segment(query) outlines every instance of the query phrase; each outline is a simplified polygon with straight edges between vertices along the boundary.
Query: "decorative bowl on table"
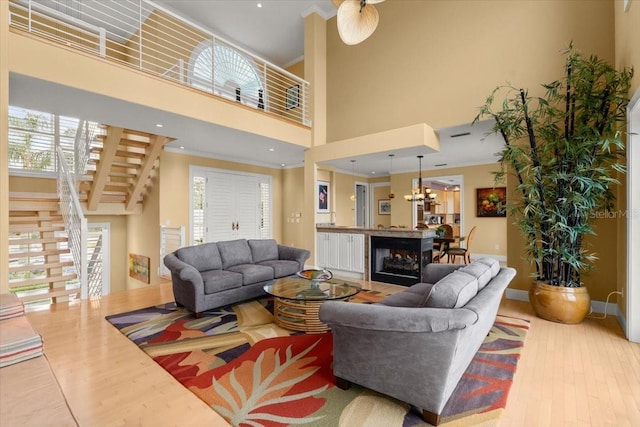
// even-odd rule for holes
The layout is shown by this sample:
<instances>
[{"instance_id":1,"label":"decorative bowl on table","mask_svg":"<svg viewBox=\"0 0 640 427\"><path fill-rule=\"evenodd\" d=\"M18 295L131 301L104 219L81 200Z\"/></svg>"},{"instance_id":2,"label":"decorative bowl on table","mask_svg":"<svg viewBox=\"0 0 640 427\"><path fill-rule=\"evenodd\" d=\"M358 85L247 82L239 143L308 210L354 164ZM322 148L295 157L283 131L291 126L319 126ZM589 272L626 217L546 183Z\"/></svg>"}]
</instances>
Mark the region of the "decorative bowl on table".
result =
<instances>
[{"instance_id":1,"label":"decorative bowl on table","mask_svg":"<svg viewBox=\"0 0 640 427\"><path fill-rule=\"evenodd\" d=\"M307 279L315 282L322 281L330 280L333 276L332 272L328 270L324 269L306 269L296 273L299 277Z\"/></svg>"}]
</instances>

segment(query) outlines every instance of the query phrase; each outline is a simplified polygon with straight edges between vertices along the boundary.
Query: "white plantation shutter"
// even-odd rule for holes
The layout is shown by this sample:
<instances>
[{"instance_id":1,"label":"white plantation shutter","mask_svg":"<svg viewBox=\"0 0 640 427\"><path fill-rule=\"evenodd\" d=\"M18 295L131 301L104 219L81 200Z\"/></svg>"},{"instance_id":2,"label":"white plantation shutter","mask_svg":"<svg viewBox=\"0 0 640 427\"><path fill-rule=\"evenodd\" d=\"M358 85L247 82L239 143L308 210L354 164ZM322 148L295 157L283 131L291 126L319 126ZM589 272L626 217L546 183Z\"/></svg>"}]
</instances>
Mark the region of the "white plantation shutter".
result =
<instances>
[{"instance_id":1,"label":"white plantation shutter","mask_svg":"<svg viewBox=\"0 0 640 427\"><path fill-rule=\"evenodd\" d=\"M271 197L270 182L259 182L260 196L260 208L259 238L271 238Z\"/></svg>"},{"instance_id":2,"label":"white plantation shutter","mask_svg":"<svg viewBox=\"0 0 640 427\"><path fill-rule=\"evenodd\" d=\"M170 276L170 271L164 264L163 260L166 255L173 252L182 247L185 246L185 231L184 226L175 227L161 226L160 229L160 257L159 270L158 274L161 276Z\"/></svg>"}]
</instances>

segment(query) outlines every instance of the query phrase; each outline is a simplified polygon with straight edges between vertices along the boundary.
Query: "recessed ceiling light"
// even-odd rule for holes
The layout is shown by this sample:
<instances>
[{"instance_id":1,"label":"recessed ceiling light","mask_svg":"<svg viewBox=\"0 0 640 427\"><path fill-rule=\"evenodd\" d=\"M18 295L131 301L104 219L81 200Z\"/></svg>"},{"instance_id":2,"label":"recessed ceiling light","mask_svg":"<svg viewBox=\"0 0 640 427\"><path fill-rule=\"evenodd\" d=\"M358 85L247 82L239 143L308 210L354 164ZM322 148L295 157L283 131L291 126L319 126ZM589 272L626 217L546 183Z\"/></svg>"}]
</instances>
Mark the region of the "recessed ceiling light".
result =
<instances>
[{"instance_id":1,"label":"recessed ceiling light","mask_svg":"<svg viewBox=\"0 0 640 427\"><path fill-rule=\"evenodd\" d=\"M374 175L377 173L374 171L372 171L371 174Z\"/></svg>"},{"instance_id":2,"label":"recessed ceiling light","mask_svg":"<svg viewBox=\"0 0 640 427\"><path fill-rule=\"evenodd\" d=\"M263 4L262 6L262 3L258 2L260 3L257 3L257 7L260 8L262 8Z\"/></svg>"},{"instance_id":3,"label":"recessed ceiling light","mask_svg":"<svg viewBox=\"0 0 640 427\"><path fill-rule=\"evenodd\" d=\"M183 146L178 147L182 150L184 150L185 147Z\"/></svg>"},{"instance_id":4,"label":"recessed ceiling light","mask_svg":"<svg viewBox=\"0 0 640 427\"><path fill-rule=\"evenodd\" d=\"M269 148L270 153L271 152L274 152L276 150L273 148Z\"/></svg>"},{"instance_id":5,"label":"recessed ceiling light","mask_svg":"<svg viewBox=\"0 0 640 427\"><path fill-rule=\"evenodd\" d=\"M159 128L162 128L163 126L163 124L159 123L158 122L155 126Z\"/></svg>"},{"instance_id":6,"label":"recessed ceiling light","mask_svg":"<svg viewBox=\"0 0 640 427\"><path fill-rule=\"evenodd\" d=\"M287 165L283 163L282 162L281 167L285 167Z\"/></svg>"}]
</instances>

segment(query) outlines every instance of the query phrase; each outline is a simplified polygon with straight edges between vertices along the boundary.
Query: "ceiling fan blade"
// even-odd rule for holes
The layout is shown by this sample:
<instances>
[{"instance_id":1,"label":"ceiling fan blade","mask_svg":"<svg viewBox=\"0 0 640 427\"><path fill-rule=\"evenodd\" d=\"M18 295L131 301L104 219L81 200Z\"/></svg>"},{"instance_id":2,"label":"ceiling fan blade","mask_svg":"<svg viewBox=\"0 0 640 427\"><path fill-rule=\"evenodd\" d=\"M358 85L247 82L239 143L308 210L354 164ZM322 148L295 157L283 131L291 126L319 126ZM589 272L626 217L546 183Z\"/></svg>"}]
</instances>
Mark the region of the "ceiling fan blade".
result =
<instances>
[{"instance_id":1,"label":"ceiling fan blade","mask_svg":"<svg viewBox=\"0 0 640 427\"><path fill-rule=\"evenodd\" d=\"M379 16L377 11L374 6L367 4L361 9L359 0L345 0L339 7L337 15L337 25L339 34L344 43L348 45L355 45L367 39L375 30L379 21Z\"/></svg>"},{"instance_id":2,"label":"ceiling fan blade","mask_svg":"<svg viewBox=\"0 0 640 427\"><path fill-rule=\"evenodd\" d=\"M333 5L337 8L341 7L339 6L346 0L332 0ZM366 3L371 5L380 3L386 0L366 0Z\"/></svg>"}]
</instances>

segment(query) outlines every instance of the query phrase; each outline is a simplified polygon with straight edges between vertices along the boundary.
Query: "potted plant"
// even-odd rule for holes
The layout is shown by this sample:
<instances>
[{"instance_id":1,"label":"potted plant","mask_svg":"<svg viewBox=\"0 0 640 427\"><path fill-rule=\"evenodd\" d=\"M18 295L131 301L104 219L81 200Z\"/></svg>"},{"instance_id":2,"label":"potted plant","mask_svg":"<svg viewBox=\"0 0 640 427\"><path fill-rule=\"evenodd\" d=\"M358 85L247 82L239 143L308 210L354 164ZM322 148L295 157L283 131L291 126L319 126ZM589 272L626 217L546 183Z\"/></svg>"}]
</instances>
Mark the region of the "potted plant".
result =
<instances>
[{"instance_id":1,"label":"potted plant","mask_svg":"<svg viewBox=\"0 0 640 427\"><path fill-rule=\"evenodd\" d=\"M584 235L594 235L593 222L598 213L612 209L615 197L610 187L618 183L616 175L624 170L624 145L621 139L621 129L625 119L632 69L617 70L596 56L585 57L570 44L564 53L566 57L565 73L562 79L542 85L546 94L540 97L530 96L527 90L508 85L496 88L486 100L474 122L488 116L495 120L493 131L503 136L506 145L499 155L500 170L494 173L496 182L503 182L506 174L514 174L519 181L506 208L513 215L526 244L527 259L535 265L534 279L528 295L536 314L544 319L565 323L580 323L590 310L590 298L581 277L597 257L585 244ZM498 108L494 109L497 96L504 94Z\"/></svg>"}]
</instances>

